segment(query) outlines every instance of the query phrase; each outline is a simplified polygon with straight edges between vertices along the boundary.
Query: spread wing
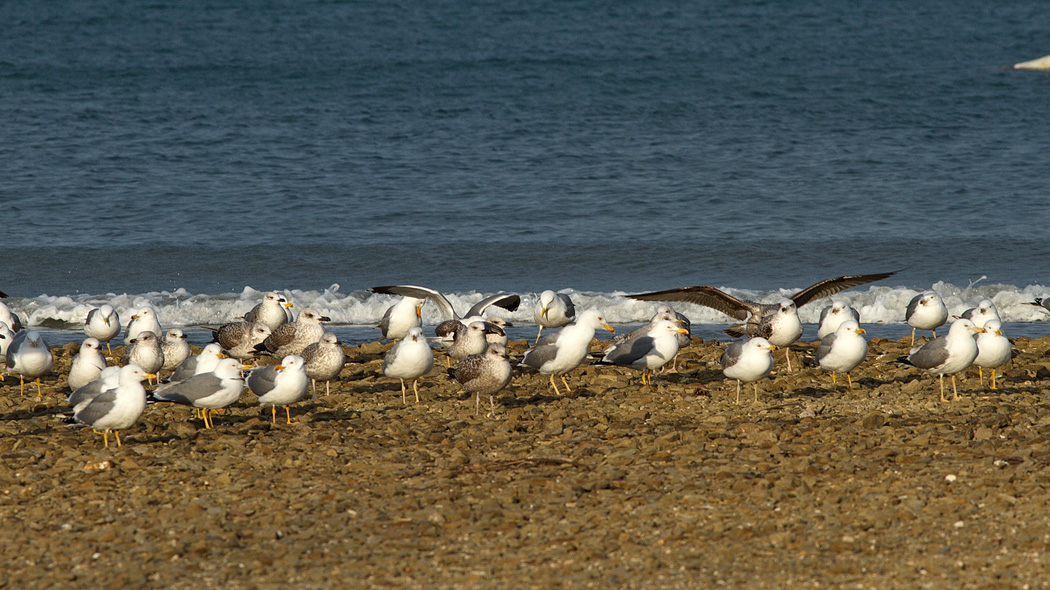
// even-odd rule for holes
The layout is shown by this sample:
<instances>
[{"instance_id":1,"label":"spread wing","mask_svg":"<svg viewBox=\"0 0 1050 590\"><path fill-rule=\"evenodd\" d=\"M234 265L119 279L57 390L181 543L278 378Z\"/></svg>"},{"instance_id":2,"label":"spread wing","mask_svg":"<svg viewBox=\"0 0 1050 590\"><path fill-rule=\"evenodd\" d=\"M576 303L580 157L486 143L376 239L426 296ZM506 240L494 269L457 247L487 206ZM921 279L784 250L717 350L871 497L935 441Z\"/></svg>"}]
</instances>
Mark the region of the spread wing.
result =
<instances>
[{"instance_id":1,"label":"spread wing","mask_svg":"<svg viewBox=\"0 0 1050 590\"><path fill-rule=\"evenodd\" d=\"M495 306L500 307L509 311L516 311L520 303L520 296L511 294L501 293L483 299L470 308L463 317L468 318L478 316L482 316L486 308L490 306Z\"/></svg>"},{"instance_id":2,"label":"spread wing","mask_svg":"<svg viewBox=\"0 0 1050 590\"><path fill-rule=\"evenodd\" d=\"M370 291L381 294L391 294L417 298L418 299L428 299L434 302L439 308L444 316L450 319L458 319L453 307L446 297L438 291L429 288L411 285L394 285L392 286L382 286L370 288Z\"/></svg>"},{"instance_id":3,"label":"spread wing","mask_svg":"<svg viewBox=\"0 0 1050 590\"><path fill-rule=\"evenodd\" d=\"M791 297L797 308L815 300L832 295L847 289L887 278L893 275L895 272L861 275L849 275L823 280L803 290Z\"/></svg>"},{"instance_id":4,"label":"spread wing","mask_svg":"<svg viewBox=\"0 0 1050 590\"><path fill-rule=\"evenodd\" d=\"M708 286L691 286L650 293L631 295L627 296L634 299L653 301L684 301L712 308L738 320L746 320L749 314L756 314L760 308L758 304L738 299L714 287Z\"/></svg>"}]
</instances>

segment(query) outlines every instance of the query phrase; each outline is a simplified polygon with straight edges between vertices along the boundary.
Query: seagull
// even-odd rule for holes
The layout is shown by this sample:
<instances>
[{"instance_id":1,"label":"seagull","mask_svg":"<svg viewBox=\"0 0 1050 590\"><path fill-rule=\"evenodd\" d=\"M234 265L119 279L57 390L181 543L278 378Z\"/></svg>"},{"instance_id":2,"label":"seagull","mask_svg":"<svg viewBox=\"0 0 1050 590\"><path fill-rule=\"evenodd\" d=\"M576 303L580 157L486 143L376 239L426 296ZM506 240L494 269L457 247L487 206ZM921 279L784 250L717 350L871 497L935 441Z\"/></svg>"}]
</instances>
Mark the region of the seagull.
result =
<instances>
[{"instance_id":1,"label":"seagull","mask_svg":"<svg viewBox=\"0 0 1050 590\"><path fill-rule=\"evenodd\" d=\"M854 320L846 320L840 324L834 332L825 336L821 341L817 349L816 358L819 367L831 372L834 386L837 373L846 373L849 390L852 391L851 371L861 364L867 355L868 343L862 336L866 331Z\"/></svg>"},{"instance_id":2,"label":"seagull","mask_svg":"<svg viewBox=\"0 0 1050 590\"><path fill-rule=\"evenodd\" d=\"M475 415L479 414L480 397L483 393L490 396L490 415L495 414L494 399L494 394L503 389L511 380L512 370L504 345L493 344L482 354L468 356L453 367L448 369L448 373L452 378L463 386L463 390L467 393L475 393Z\"/></svg>"},{"instance_id":3,"label":"seagull","mask_svg":"<svg viewBox=\"0 0 1050 590\"><path fill-rule=\"evenodd\" d=\"M386 339L399 340L405 337L412 327L418 327L422 325L421 314L421 308L427 299L408 296L404 296L400 301L386 310L380 322L376 327L381 330L382 337Z\"/></svg>"},{"instance_id":4,"label":"seagull","mask_svg":"<svg viewBox=\"0 0 1050 590\"><path fill-rule=\"evenodd\" d=\"M534 320L539 327L536 340L537 344L544 328L560 328L573 322L575 318L575 307L569 295L556 293L552 290L545 290L540 295L533 309Z\"/></svg>"},{"instance_id":5,"label":"seagull","mask_svg":"<svg viewBox=\"0 0 1050 590\"><path fill-rule=\"evenodd\" d=\"M506 328L510 327L514 325L500 317L491 317L485 322L486 326L486 340L489 344L498 343L507 346L509 339L506 333Z\"/></svg>"},{"instance_id":6,"label":"seagull","mask_svg":"<svg viewBox=\"0 0 1050 590\"><path fill-rule=\"evenodd\" d=\"M24 396L24 378L36 379L38 391L38 397L42 397L40 377L51 371L53 364L53 357L47 344L39 332L32 330L17 332L8 348L6 355L6 364L8 371L19 374L20 384L20 394Z\"/></svg>"},{"instance_id":7,"label":"seagull","mask_svg":"<svg viewBox=\"0 0 1050 590\"><path fill-rule=\"evenodd\" d=\"M191 350L187 341L187 337L181 329L174 328L167 331L161 344L163 356L163 363L160 370L173 370L183 363L191 354Z\"/></svg>"},{"instance_id":8,"label":"seagull","mask_svg":"<svg viewBox=\"0 0 1050 590\"><path fill-rule=\"evenodd\" d=\"M310 344L319 341L325 330L321 323L331 321L331 317L323 316L313 309L307 308L302 311L294 322L283 324L279 326L262 342L255 346L256 350L278 358L294 355L298 356Z\"/></svg>"},{"instance_id":9,"label":"seagull","mask_svg":"<svg viewBox=\"0 0 1050 590\"><path fill-rule=\"evenodd\" d=\"M243 361L254 358L256 352L255 347L266 339L272 332L267 324L259 322L238 321L225 324L216 329L206 328L213 332L213 342L217 342L220 346L229 356Z\"/></svg>"},{"instance_id":10,"label":"seagull","mask_svg":"<svg viewBox=\"0 0 1050 590\"><path fill-rule=\"evenodd\" d=\"M95 338L86 338L82 342L78 353L72 359L67 379L67 383L71 392L101 377L101 373L107 366L106 358L100 352L101 343Z\"/></svg>"},{"instance_id":11,"label":"seagull","mask_svg":"<svg viewBox=\"0 0 1050 590\"><path fill-rule=\"evenodd\" d=\"M826 336L835 332L841 323L851 320L860 323L860 315L857 310L844 301L838 300L834 300L832 305L824 307L820 313L818 322L819 326L817 336L819 340L823 340Z\"/></svg>"},{"instance_id":12,"label":"seagull","mask_svg":"<svg viewBox=\"0 0 1050 590\"><path fill-rule=\"evenodd\" d=\"M972 364L979 368L979 380L983 386L983 368L990 368L992 372L991 383L991 389L996 390L996 368L1004 365L1012 359L1013 353L1011 342L1002 334L1001 322L994 320L990 320L982 326L986 332L977 334L976 341L978 353Z\"/></svg>"},{"instance_id":13,"label":"seagull","mask_svg":"<svg viewBox=\"0 0 1050 590\"><path fill-rule=\"evenodd\" d=\"M114 432L118 446L122 445L118 431L128 428L140 418L146 406L146 393L141 383L142 379L155 379L157 375L146 373L142 368L135 365L127 365L120 369L117 386L103 391L89 401L83 404L74 413L74 419L78 422L89 425L97 432L101 430L104 437L104 444L108 449L108 432Z\"/></svg>"},{"instance_id":14,"label":"seagull","mask_svg":"<svg viewBox=\"0 0 1050 590\"><path fill-rule=\"evenodd\" d=\"M282 360L280 364L257 368L251 371L248 376L247 383L252 392L258 397L258 404L263 405L269 404L272 408L272 423L276 424L276 405L284 405L286 412L286 424L299 424L291 421L289 405L303 399L307 392L309 383L302 357L295 355L287 355Z\"/></svg>"},{"instance_id":15,"label":"seagull","mask_svg":"<svg viewBox=\"0 0 1050 590\"><path fill-rule=\"evenodd\" d=\"M100 377L72 391L68 396L67 401L74 411L74 413L105 390L117 387L120 373L122 367L116 366L107 366L101 373Z\"/></svg>"},{"instance_id":16,"label":"seagull","mask_svg":"<svg viewBox=\"0 0 1050 590\"><path fill-rule=\"evenodd\" d=\"M954 375L968 368L978 355L977 343L974 334L986 331L967 318L959 318L951 324L947 336L935 338L912 350L908 356L898 358L898 361L921 369L929 373L939 375L940 382L941 401L945 401L943 375L952 375L953 400L958 398Z\"/></svg>"},{"instance_id":17,"label":"seagull","mask_svg":"<svg viewBox=\"0 0 1050 590\"><path fill-rule=\"evenodd\" d=\"M174 383L186 380L196 375L213 371L220 359L225 358L219 343L208 343L201 351L198 355L189 357L178 366L174 372L168 379L168 383Z\"/></svg>"},{"instance_id":18,"label":"seagull","mask_svg":"<svg viewBox=\"0 0 1050 590\"><path fill-rule=\"evenodd\" d=\"M430 371L434 363L434 355L425 338L421 327L412 327L403 339L394 344L384 357L382 372L386 377L399 379L401 383L403 403L407 403L406 394L405 379L411 379L417 404L419 400L417 383L418 379Z\"/></svg>"},{"instance_id":19,"label":"seagull","mask_svg":"<svg viewBox=\"0 0 1050 590\"><path fill-rule=\"evenodd\" d=\"M773 304L766 304L738 299L714 287L708 286L694 286L628 296L635 299L658 301L684 301L712 308L747 323L732 326L723 331L734 337L761 336L776 346L787 347L802 335L802 325L797 313L797 308L819 299L826 297L850 288L887 278L895 272L862 275L849 275L823 280L797 293L789 298ZM785 349L789 372L791 370L790 357Z\"/></svg>"},{"instance_id":20,"label":"seagull","mask_svg":"<svg viewBox=\"0 0 1050 590\"><path fill-rule=\"evenodd\" d=\"M330 395L330 381L338 376L345 364L345 353L335 334L326 331L319 341L309 345L304 349L301 356L304 360L306 376L311 379L314 395L316 396L316 380L324 380L326 388L326 396Z\"/></svg>"},{"instance_id":21,"label":"seagull","mask_svg":"<svg viewBox=\"0 0 1050 590\"><path fill-rule=\"evenodd\" d=\"M458 361L464 359L469 356L483 353L490 346L486 336L490 332L489 323L482 321L475 321L467 325L460 323L455 324L454 339L447 352L449 357Z\"/></svg>"},{"instance_id":22,"label":"seagull","mask_svg":"<svg viewBox=\"0 0 1050 590\"><path fill-rule=\"evenodd\" d=\"M771 352L777 348L763 337L755 337L747 340L731 342L719 359L725 377L737 380L737 392L736 403L739 404L741 382L753 382L755 396L754 401L758 401L758 392L757 381L766 377L771 373L774 363Z\"/></svg>"},{"instance_id":23,"label":"seagull","mask_svg":"<svg viewBox=\"0 0 1050 590\"><path fill-rule=\"evenodd\" d=\"M262 323L267 325L271 331L275 330L281 325L290 321L286 310L293 307L293 304L287 301L275 292L267 292L264 296L263 300L244 315L244 320L250 323Z\"/></svg>"},{"instance_id":24,"label":"seagull","mask_svg":"<svg viewBox=\"0 0 1050 590\"><path fill-rule=\"evenodd\" d=\"M210 414L215 410L229 406L239 399L244 387L241 371L243 367L238 360L230 358L220 359L213 371L198 374L182 382L163 385L153 393L154 400L191 406L200 410L200 415L207 429L213 428L213 420Z\"/></svg>"},{"instance_id":25,"label":"seagull","mask_svg":"<svg viewBox=\"0 0 1050 590\"><path fill-rule=\"evenodd\" d=\"M100 343L104 341L107 345L108 354L112 355L110 341L119 334L121 327L119 316L114 308L108 304L103 304L102 306L91 310L87 315L83 329L86 336L97 339Z\"/></svg>"},{"instance_id":26,"label":"seagull","mask_svg":"<svg viewBox=\"0 0 1050 590\"><path fill-rule=\"evenodd\" d=\"M935 291L926 291L911 299L906 309L905 317L908 324L913 327L911 342L911 346L914 346L915 334L916 329L932 330L934 338L936 338L936 328L944 325L948 317L948 311L941 297Z\"/></svg>"},{"instance_id":27,"label":"seagull","mask_svg":"<svg viewBox=\"0 0 1050 590\"><path fill-rule=\"evenodd\" d=\"M963 312L960 317L964 319L968 319L974 322L979 327L983 327L989 320L1002 321L993 302L989 299L981 299L976 307L968 309Z\"/></svg>"},{"instance_id":28,"label":"seagull","mask_svg":"<svg viewBox=\"0 0 1050 590\"><path fill-rule=\"evenodd\" d=\"M656 312L650 320L649 324L639 327L627 333L618 335L613 338L613 342L617 344L629 339L635 338L646 335L652 326L662 320L669 320L674 322L680 327L685 330L681 333L677 333L676 337L680 351L682 347L687 346L691 341L691 322L687 317L665 304L661 304L656 308ZM676 353L673 360L675 364L678 354ZM672 367L671 372L675 372L676 368Z\"/></svg>"},{"instance_id":29,"label":"seagull","mask_svg":"<svg viewBox=\"0 0 1050 590\"><path fill-rule=\"evenodd\" d=\"M120 360L121 366L132 365L137 365L149 374L155 374L164 364L163 350L159 339L152 331L142 331L126 345Z\"/></svg>"},{"instance_id":30,"label":"seagull","mask_svg":"<svg viewBox=\"0 0 1050 590\"><path fill-rule=\"evenodd\" d=\"M611 332L615 330L609 326L601 312L597 309L591 308L580 314L574 323L541 339L538 343L528 350L519 365L530 367L549 377L556 395L561 395L554 380L554 375L559 375L568 392L572 391L563 375L579 366L587 356L589 345L599 327Z\"/></svg>"},{"instance_id":31,"label":"seagull","mask_svg":"<svg viewBox=\"0 0 1050 590\"><path fill-rule=\"evenodd\" d=\"M1026 302L1026 304L1036 306L1040 308L1044 312L1050 313L1050 298L1035 298L1033 302Z\"/></svg>"},{"instance_id":32,"label":"seagull","mask_svg":"<svg viewBox=\"0 0 1050 590\"><path fill-rule=\"evenodd\" d=\"M23 324L18 316L12 312L5 303L0 302L0 322L6 323L12 331L17 333L23 330Z\"/></svg>"},{"instance_id":33,"label":"seagull","mask_svg":"<svg viewBox=\"0 0 1050 590\"><path fill-rule=\"evenodd\" d=\"M679 348L678 335L686 333L685 328L680 327L675 320L661 319L652 324L643 334L617 342L607 349L602 359L594 364L627 366L643 371L642 383L651 385L653 371L662 367L677 355Z\"/></svg>"},{"instance_id":34,"label":"seagull","mask_svg":"<svg viewBox=\"0 0 1050 590\"><path fill-rule=\"evenodd\" d=\"M439 324L435 330L436 335L446 340L451 340L454 329L454 321L466 325L475 320L484 320L483 314L489 306L495 306L503 308L509 311L515 311L520 303L520 296L511 294L501 293L484 298L469 309L465 316L457 315L452 305L444 295L436 290L424 287L408 285L387 286L373 287L369 291L382 294L392 294L421 299L428 299L437 305L446 321Z\"/></svg>"},{"instance_id":35,"label":"seagull","mask_svg":"<svg viewBox=\"0 0 1050 590\"><path fill-rule=\"evenodd\" d=\"M5 361L6 357L6 352L16 335L5 322L0 321L0 357L0 361Z\"/></svg>"},{"instance_id":36,"label":"seagull","mask_svg":"<svg viewBox=\"0 0 1050 590\"><path fill-rule=\"evenodd\" d=\"M157 317L156 311L149 307L145 307L132 315L125 331L125 344L130 343L140 333L144 331L149 331L154 333L158 339L163 337L163 331Z\"/></svg>"}]
</instances>

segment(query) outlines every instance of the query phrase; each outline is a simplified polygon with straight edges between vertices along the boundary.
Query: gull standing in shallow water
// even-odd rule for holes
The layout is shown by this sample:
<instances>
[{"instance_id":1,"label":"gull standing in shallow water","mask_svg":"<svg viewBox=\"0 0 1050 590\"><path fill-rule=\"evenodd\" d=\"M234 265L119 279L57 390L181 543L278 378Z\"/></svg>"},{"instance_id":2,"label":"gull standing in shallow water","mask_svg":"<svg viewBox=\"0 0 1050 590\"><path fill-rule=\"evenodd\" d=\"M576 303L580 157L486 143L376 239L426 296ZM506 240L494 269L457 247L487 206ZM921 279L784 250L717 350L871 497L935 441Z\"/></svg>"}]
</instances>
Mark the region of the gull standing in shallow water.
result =
<instances>
[{"instance_id":1,"label":"gull standing in shallow water","mask_svg":"<svg viewBox=\"0 0 1050 590\"><path fill-rule=\"evenodd\" d=\"M106 360L100 351L100 342L94 338L86 338L81 344L79 352L73 357L67 378L67 383L71 391L75 390L101 377L101 373L107 366Z\"/></svg>"},{"instance_id":2,"label":"gull standing in shallow water","mask_svg":"<svg viewBox=\"0 0 1050 590\"><path fill-rule=\"evenodd\" d=\"M406 394L405 379L411 379L417 404L419 400L417 383L418 379L430 371L434 364L434 355L426 340L421 327L413 327L408 332L405 338L394 344L384 357L382 372L386 377L399 379L401 384L403 403L407 403Z\"/></svg>"},{"instance_id":3,"label":"gull standing in shallow water","mask_svg":"<svg viewBox=\"0 0 1050 590\"><path fill-rule=\"evenodd\" d=\"M53 364L53 357L47 344L36 330L20 331L15 336L7 351L6 358L7 370L19 374L20 384L20 395L24 395L24 378L35 379L38 391L38 397L42 397L40 377L51 371Z\"/></svg>"},{"instance_id":4,"label":"gull standing in shallow water","mask_svg":"<svg viewBox=\"0 0 1050 590\"><path fill-rule=\"evenodd\" d=\"M288 355L283 358L280 364L257 368L250 372L247 381L248 386L257 397L260 405L271 405L272 411L272 423L276 424L276 405L283 405L286 411L287 424L299 424L291 421L289 405L304 398L308 390L309 382L302 357L295 355Z\"/></svg>"},{"instance_id":5,"label":"gull standing in shallow water","mask_svg":"<svg viewBox=\"0 0 1050 590\"><path fill-rule=\"evenodd\" d=\"M118 431L129 428L140 418L146 406L146 393L141 383L142 379L156 379L155 375L146 373L142 368L135 365L127 365L120 369L117 386L103 391L89 401L80 405L80 409L74 411L74 419L78 422L91 426L96 432L101 431L104 437L104 446L108 448L108 433L114 432L118 446L122 445Z\"/></svg>"},{"instance_id":6,"label":"gull standing in shallow water","mask_svg":"<svg viewBox=\"0 0 1050 590\"><path fill-rule=\"evenodd\" d=\"M1008 338L1003 335L1001 329L1001 322L994 320L989 320L983 327L986 332L977 334L976 340L978 351L977 356L972 363L979 368L979 381L983 386L983 368L991 368L991 389L997 389L996 378L996 369L1004 365L1012 359L1013 355L1012 346Z\"/></svg>"},{"instance_id":7,"label":"gull standing in shallow water","mask_svg":"<svg viewBox=\"0 0 1050 590\"><path fill-rule=\"evenodd\" d=\"M915 335L916 329L931 330L936 339L936 328L945 324L948 317L948 311L941 297L935 291L928 291L917 295L911 299L906 309L905 317L908 324L913 327L911 342L911 346L914 346Z\"/></svg>"},{"instance_id":8,"label":"gull standing in shallow water","mask_svg":"<svg viewBox=\"0 0 1050 590\"><path fill-rule=\"evenodd\" d=\"M849 275L823 280L775 304L766 304L738 299L714 287L708 286L685 287L657 292L631 295L630 298L653 301L685 301L715 309L745 323L732 326L723 331L734 337L761 336L776 346L785 347L785 358L791 371L789 352L786 348L802 335L802 325L797 313L797 308L809 303L853 287L888 278L895 272L863 275Z\"/></svg>"},{"instance_id":9,"label":"gull standing in shallow water","mask_svg":"<svg viewBox=\"0 0 1050 590\"><path fill-rule=\"evenodd\" d=\"M737 380L737 388L736 403L739 404L741 386L741 382L753 382L755 396L754 401L758 402L758 392L757 381L769 376L774 366L774 361L771 353L777 347L760 336L743 341L736 341L729 344L719 360L725 377Z\"/></svg>"},{"instance_id":10,"label":"gull standing in shallow water","mask_svg":"<svg viewBox=\"0 0 1050 590\"><path fill-rule=\"evenodd\" d=\"M316 380L321 380L325 382L326 396L330 395L330 381L338 376L345 364L345 353L336 335L326 331L319 341L309 345L304 349L301 356L304 360L306 374L311 380L313 394L316 398Z\"/></svg>"},{"instance_id":11,"label":"gull standing in shallow water","mask_svg":"<svg viewBox=\"0 0 1050 590\"><path fill-rule=\"evenodd\" d=\"M483 393L490 396L490 416L495 415L494 394L501 390L509 383L512 373L512 369L504 346L500 344L492 344L484 353L470 356L457 363L455 367L448 369L448 373L452 378L463 386L463 390L467 393L475 393L475 415L479 414L480 397Z\"/></svg>"},{"instance_id":12,"label":"gull standing in shallow water","mask_svg":"<svg viewBox=\"0 0 1050 590\"><path fill-rule=\"evenodd\" d=\"M977 356L978 352L975 334L985 332L983 328L977 326L969 319L960 318L952 323L946 336L932 339L920 347L913 348L908 356L898 358L899 362L917 367L929 373L938 375L940 382L940 400L947 401L944 395L944 375L952 375L953 400L958 398L955 378L955 374L963 371L971 365Z\"/></svg>"},{"instance_id":13,"label":"gull standing in shallow water","mask_svg":"<svg viewBox=\"0 0 1050 590\"><path fill-rule=\"evenodd\" d=\"M655 322L643 334L617 342L607 349L601 360L593 364L626 366L643 371L642 383L651 385L653 372L672 360L677 355L679 348L678 336L687 332L676 321L664 319Z\"/></svg>"},{"instance_id":14,"label":"gull standing in shallow water","mask_svg":"<svg viewBox=\"0 0 1050 590\"><path fill-rule=\"evenodd\" d=\"M108 354L112 355L110 341L118 335L121 329L119 316L113 307L108 304L103 304L101 307L93 309L89 312L86 318L84 328L84 332L88 337L97 339L100 343L104 341L107 345Z\"/></svg>"},{"instance_id":15,"label":"gull standing in shallow water","mask_svg":"<svg viewBox=\"0 0 1050 590\"><path fill-rule=\"evenodd\" d=\"M529 367L549 376L551 385L556 395L561 395L554 380L555 375L560 376L567 391L572 391L567 382L564 375L579 366L587 356L589 345L597 329L602 328L614 333L613 327L609 326L601 312L597 309L591 308L580 314L574 323L541 339L537 344L528 350L519 365Z\"/></svg>"},{"instance_id":16,"label":"gull standing in shallow water","mask_svg":"<svg viewBox=\"0 0 1050 590\"><path fill-rule=\"evenodd\" d=\"M556 293L552 290L546 290L541 293L533 310L534 319L539 328L536 339L537 344L544 328L560 328L573 322L575 318L575 307L569 295Z\"/></svg>"},{"instance_id":17,"label":"gull standing in shallow water","mask_svg":"<svg viewBox=\"0 0 1050 590\"><path fill-rule=\"evenodd\" d=\"M156 400L190 406L198 409L207 430L213 428L211 414L214 410L224 408L234 403L240 398L244 385L241 372L243 367L238 360L228 358L219 360L213 371L196 375L182 382L163 385L152 394Z\"/></svg>"},{"instance_id":18,"label":"gull standing in shallow water","mask_svg":"<svg viewBox=\"0 0 1050 590\"><path fill-rule=\"evenodd\" d=\"M818 366L825 370L830 371L834 386L836 373L846 373L849 391L852 391L851 371L861 364L867 355L868 343L863 337L865 331L855 320L846 320L839 325L835 332L827 335L822 339L817 349L816 358Z\"/></svg>"}]
</instances>

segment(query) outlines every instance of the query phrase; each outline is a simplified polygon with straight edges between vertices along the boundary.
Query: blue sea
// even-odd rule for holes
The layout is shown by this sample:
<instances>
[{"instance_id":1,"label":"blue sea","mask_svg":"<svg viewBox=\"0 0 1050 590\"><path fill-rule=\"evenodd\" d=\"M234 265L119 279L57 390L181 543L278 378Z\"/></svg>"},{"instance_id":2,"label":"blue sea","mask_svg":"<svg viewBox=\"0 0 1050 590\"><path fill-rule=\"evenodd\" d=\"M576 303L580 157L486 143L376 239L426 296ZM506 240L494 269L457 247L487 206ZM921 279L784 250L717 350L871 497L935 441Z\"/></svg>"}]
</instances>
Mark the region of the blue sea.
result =
<instances>
[{"instance_id":1,"label":"blue sea","mask_svg":"<svg viewBox=\"0 0 1050 590\"><path fill-rule=\"evenodd\" d=\"M898 271L891 279L843 293L876 335L907 335L903 308L914 293L934 288L957 314L985 296L997 302L1010 335L1050 335L1049 315L1026 303L1050 293L1049 73L1012 70L1012 64L1050 54L1050 4L1021 1L906 1L514 2L154 1L125 3L16 1L0 3L0 245L7 305L60 342L74 340L89 308L109 302L126 318L137 306L153 305L166 325L191 328L231 320L272 289L332 317L335 331L349 343L377 338L371 327L394 298L369 294L370 286L409 283L441 289L459 308L495 291L519 292L526 304L509 317L527 338L535 293L549 288L569 293L582 305L599 305L613 323L628 325L646 321L654 306L624 299L623 294L707 283L753 299L774 300L833 275ZM682 304L702 336L713 338L732 320L713 310ZM803 321L814 322L824 301L802 308ZM428 304L423 319L435 325L441 316Z\"/></svg>"}]
</instances>

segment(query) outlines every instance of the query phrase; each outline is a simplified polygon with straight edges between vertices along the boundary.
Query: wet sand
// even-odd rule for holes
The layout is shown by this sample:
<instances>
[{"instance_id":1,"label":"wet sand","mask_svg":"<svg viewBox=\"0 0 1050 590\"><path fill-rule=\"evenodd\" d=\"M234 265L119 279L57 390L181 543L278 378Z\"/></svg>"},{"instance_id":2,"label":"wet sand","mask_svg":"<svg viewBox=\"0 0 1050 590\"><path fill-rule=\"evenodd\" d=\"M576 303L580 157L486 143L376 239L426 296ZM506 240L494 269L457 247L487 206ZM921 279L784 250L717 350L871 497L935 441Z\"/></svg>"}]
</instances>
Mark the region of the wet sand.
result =
<instances>
[{"instance_id":1,"label":"wet sand","mask_svg":"<svg viewBox=\"0 0 1050 590\"><path fill-rule=\"evenodd\" d=\"M45 379L45 395L19 397L17 377L6 376L0 398L0 500L3 523L0 587L251 588L301 587L582 588L830 587L835 588L1039 588L1050 581L1050 369L1050 339L1019 340L998 392L979 385L975 372L960 381L960 400L940 403L936 379L893 363L909 342L872 339L868 360L855 372L852 392L811 366L787 375L778 350L778 369L755 403L747 386L740 405L734 404L735 382L724 380L716 363L724 343L694 341L679 357L680 373L659 375L653 387L641 386L639 372L590 366L569 375L572 394L554 396L544 376L519 374L497 397L497 417L474 416L474 407L437 368L421 384L422 403L402 405L400 385L379 373L385 345L373 343L347 349L349 363L327 396L293 405L297 425L275 424L248 392L207 431L189 408L151 405L137 426L121 433L125 446L106 449L91 429L63 424L65 372L75 345L56 348L56 370ZM806 363L815 343L793 347L793 365ZM526 343L518 340L510 351L521 354Z\"/></svg>"}]
</instances>

